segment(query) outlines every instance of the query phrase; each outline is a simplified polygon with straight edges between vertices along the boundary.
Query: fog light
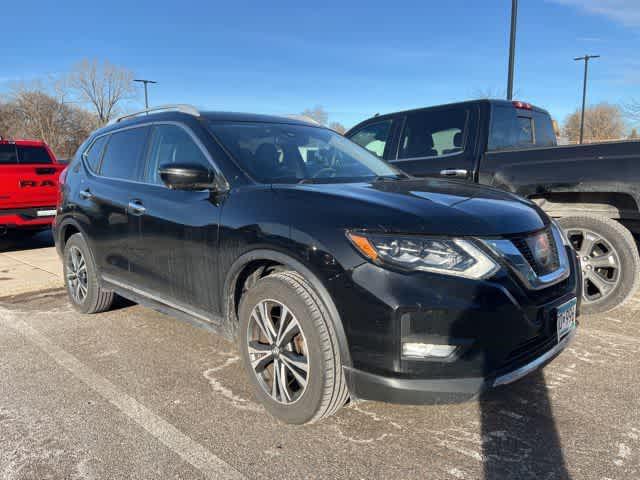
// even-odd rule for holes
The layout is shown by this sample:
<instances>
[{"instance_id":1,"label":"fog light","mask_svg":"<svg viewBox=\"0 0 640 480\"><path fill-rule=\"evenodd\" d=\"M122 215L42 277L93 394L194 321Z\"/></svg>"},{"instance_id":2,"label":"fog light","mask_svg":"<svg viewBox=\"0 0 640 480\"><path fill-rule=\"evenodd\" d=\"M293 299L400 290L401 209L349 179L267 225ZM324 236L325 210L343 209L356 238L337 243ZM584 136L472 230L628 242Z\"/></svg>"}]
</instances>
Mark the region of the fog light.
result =
<instances>
[{"instance_id":1,"label":"fog light","mask_svg":"<svg viewBox=\"0 0 640 480\"><path fill-rule=\"evenodd\" d=\"M451 355L456 350L457 346L453 345L439 344L415 343L402 343L402 354L404 357L423 358L429 357L436 358L445 358Z\"/></svg>"}]
</instances>

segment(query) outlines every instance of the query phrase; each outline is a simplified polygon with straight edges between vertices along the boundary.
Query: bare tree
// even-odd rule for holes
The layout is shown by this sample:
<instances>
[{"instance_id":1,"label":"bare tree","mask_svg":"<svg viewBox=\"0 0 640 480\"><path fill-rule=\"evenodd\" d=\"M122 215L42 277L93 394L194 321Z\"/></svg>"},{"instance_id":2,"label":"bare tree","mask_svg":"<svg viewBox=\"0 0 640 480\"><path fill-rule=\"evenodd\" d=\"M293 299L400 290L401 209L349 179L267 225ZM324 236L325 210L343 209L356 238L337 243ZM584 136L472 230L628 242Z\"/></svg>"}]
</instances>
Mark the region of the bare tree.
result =
<instances>
[{"instance_id":1,"label":"bare tree","mask_svg":"<svg viewBox=\"0 0 640 480\"><path fill-rule=\"evenodd\" d=\"M625 129L625 125L620 107L606 103L601 103L587 108L585 112L584 139L588 141L597 141L619 139L624 136ZM581 111L578 109L566 119L564 129L564 134L570 141L577 142L580 136Z\"/></svg>"},{"instance_id":2,"label":"bare tree","mask_svg":"<svg viewBox=\"0 0 640 480\"><path fill-rule=\"evenodd\" d=\"M44 140L54 151L57 155L66 156L71 155L98 124L96 117L92 113L65 102L63 98L59 99L48 93L42 86L34 85L27 87L23 85L15 88L9 100L0 105L0 135L17 138L31 138Z\"/></svg>"},{"instance_id":3,"label":"bare tree","mask_svg":"<svg viewBox=\"0 0 640 480\"><path fill-rule=\"evenodd\" d=\"M328 120L328 114L322 106L318 105L313 108L309 109L305 109L301 114L302 115L310 118L323 125L326 125Z\"/></svg>"},{"instance_id":4,"label":"bare tree","mask_svg":"<svg viewBox=\"0 0 640 480\"><path fill-rule=\"evenodd\" d=\"M90 61L85 59L77 65L69 76L68 81L70 86L77 94L81 100L91 105L95 111L100 125L106 124L118 111L121 103L125 100L132 97L135 91L133 83L133 72L125 68L119 67L105 61L100 64L95 60Z\"/></svg>"},{"instance_id":5,"label":"bare tree","mask_svg":"<svg viewBox=\"0 0 640 480\"><path fill-rule=\"evenodd\" d=\"M329 124L329 128L335 131L340 134L344 134L346 132L346 128L340 123L335 121Z\"/></svg>"},{"instance_id":6,"label":"bare tree","mask_svg":"<svg viewBox=\"0 0 640 480\"><path fill-rule=\"evenodd\" d=\"M640 122L640 100L633 99L623 106L623 111L626 117L633 122Z\"/></svg>"}]
</instances>

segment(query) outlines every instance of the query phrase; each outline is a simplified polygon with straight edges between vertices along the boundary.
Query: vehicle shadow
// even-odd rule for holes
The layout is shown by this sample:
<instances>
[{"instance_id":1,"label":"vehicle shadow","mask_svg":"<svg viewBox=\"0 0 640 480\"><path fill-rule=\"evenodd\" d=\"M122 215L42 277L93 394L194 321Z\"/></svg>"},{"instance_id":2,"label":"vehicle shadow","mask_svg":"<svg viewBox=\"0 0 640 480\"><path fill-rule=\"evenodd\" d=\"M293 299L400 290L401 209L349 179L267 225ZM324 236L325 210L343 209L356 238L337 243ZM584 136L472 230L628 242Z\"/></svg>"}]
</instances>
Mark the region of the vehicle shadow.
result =
<instances>
[{"instance_id":1,"label":"vehicle shadow","mask_svg":"<svg viewBox=\"0 0 640 480\"><path fill-rule=\"evenodd\" d=\"M543 370L538 369L514 383L495 388L487 388L478 396L480 441L484 480L502 480L506 479L529 480L547 479L560 480L571 479L564 457L562 444L552 406L551 387L547 384ZM458 317L449 328L450 339L460 339L469 336L470 326L482 322L479 341L484 347L470 354L466 359L476 365L477 371L485 378L493 378L497 369L505 362L504 357L510 355L509 346L514 342L510 339L526 335L552 337L556 326L541 324L536 329L517 325L517 319L500 311L499 307L490 303L481 289L472 293L473 302L483 306L484 317L475 310L461 310Z\"/></svg>"},{"instance_id":2,"label":"vehicle shadow","mask_svg":"<svg viewBox=\"0 0 640 480\"><path fill-rule=\"evenodd\" d=\"M33 234L22 232L9 232L3 235L0 235L0 253L4 253L50 247L54 247L54 242L52 233L50 229Z\"/></svg>"},{"instance_id":3,"label":"vehicle shadow","mask_svg":"<svg viewBox=\"0 0 640 480\"><path fill-rule=\"evenodd\" d=\"M484 480L521 479L570 479L563 453L562 446L552 409L549 391L542 371L537 371L516 383L485 392L479 397L484 476Z\"/></svg>"}]
</instances>

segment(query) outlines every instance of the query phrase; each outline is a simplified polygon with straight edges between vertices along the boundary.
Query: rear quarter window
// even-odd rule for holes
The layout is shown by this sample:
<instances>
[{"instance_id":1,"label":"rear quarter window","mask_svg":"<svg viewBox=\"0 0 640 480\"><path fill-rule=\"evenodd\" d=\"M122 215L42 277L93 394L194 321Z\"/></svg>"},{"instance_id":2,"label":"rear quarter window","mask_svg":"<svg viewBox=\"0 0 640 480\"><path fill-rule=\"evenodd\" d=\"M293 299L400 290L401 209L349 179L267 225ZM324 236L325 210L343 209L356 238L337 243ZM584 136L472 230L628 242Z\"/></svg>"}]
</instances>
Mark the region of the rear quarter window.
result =
<instances>
[{"instance_id":1,"label":"rear quarter window","mask_svg":"<svg viewBox=\"0 0 640 480\"><path fill-rule=\"evenodd\" d=\"M83 153L83 157L89 169L95 173L99 171L100 162L105 145L109 135L104 135L95 140L87 150Z\"/></svg>"}]
</instances>

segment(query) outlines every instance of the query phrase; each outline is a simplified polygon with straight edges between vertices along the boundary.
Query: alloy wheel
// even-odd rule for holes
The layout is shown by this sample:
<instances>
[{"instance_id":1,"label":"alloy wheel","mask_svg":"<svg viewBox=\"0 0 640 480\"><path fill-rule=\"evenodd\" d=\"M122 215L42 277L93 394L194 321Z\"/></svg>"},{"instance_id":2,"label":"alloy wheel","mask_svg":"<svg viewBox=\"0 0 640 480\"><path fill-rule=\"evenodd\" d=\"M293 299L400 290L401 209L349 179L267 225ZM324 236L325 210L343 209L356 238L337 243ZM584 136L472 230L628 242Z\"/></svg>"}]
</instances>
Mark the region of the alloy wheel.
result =
<instances>
[{"instance_id":1,"label":"alloy wheel","mask_svg":"<svg viewBox=\"0 0 640 480\"><path fill-rule=\"evenodd\" d=\"M274 300L263 300L258 303L252 311L247 332L247 346L252 369L264 391L275 401L282 404L292 404L302 397L308 384L310 367L306 340L300 324L291 310L281 302Z\"/></svg>"},{"instance_id":2,"label":"alloy wheel","mask_svg":"<svg viewBox=\"0 0 640 480\"><path fill-rule=\"evenodd\" d=\"M620 280L621 272L620 257L609 241L591 230L573 228L566 231L568 238L579 255L583 277L583 297L586 302L591 302L605 298L612 293Z\"/></svg>"},{"instance_id":3,"label":"alloy wheel","mask_svg":"<svg viewBox=\"0 0 640 480\"><path fill-rule=\"evenodd\" d=\"M69 250L67 261L67 272L66 272L68 288L74 301L78 304L82 304L87 296L88 287L87 266L83 255L80 249L73 245Z\"/></svg>"}]
</instances>

